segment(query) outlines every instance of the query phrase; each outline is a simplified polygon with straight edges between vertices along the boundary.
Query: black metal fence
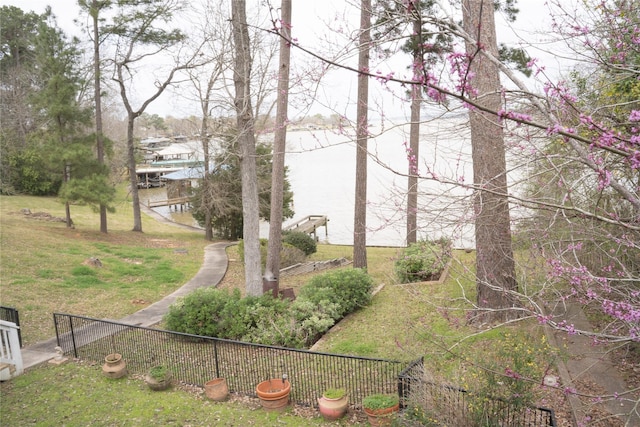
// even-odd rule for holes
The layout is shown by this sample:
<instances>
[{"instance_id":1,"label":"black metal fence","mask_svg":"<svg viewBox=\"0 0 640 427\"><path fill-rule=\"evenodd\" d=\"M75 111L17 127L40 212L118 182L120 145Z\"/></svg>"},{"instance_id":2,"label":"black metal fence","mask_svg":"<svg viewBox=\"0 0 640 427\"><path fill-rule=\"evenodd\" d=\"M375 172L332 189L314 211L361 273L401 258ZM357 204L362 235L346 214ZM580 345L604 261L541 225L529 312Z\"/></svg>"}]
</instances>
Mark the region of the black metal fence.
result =
<instances>
[{"instance_id":1,"label":"black metal fence","mask_svg":"<svg viewBox=\"0 0 640 427\"><path fill-rule=\"evenodd\" d=\"M373 393L396 393L398 389L398 375L408 364L396 361L331 354L269 346L191 335L66 314L53 313L58 344L65 354L78 358L101 362L108 353L121 353L130 373L145 374L152 365L163 364L170 368L175 379L184 383L202 386L212 378L225 377L230 391L241 394L255 396L255 387L259 382L272 378L280 378L285 373L292 385L290 400L301 405L317 406L317 399L326 388L346 388L351 405L358 407L366 395Z\"/></svg>"},{"instance_id":2,"label":"black metal fence","mask_svg":"<svg viewBox=\"0 0 640 427\"><path fill-rule=\"evenodd\" d=\"M16 326L20 327L19 313L17 309L9 307L4 306L0 306L0 320L11 322L16 324ZM23 346L22 339L21 330L19 327L18 332L19 344L21 348Z\"/></svg>"},{"instance_id":3,"label":"black metal fence","mask_svg":"<svg viewBox=\"0 0 640 427\"><path fill-rule=\"evenodd\" d=\"M426 378L423 357L410 363L380 359L331 354L248 343L186 334L67 314L53 313L58 344L65 354L78 358L100 362L110 353L121 353L130 373L144 374L154 365L163 364L171 370L175 379L184 383L202 386L212 378L226 378L229 391L255 397L255 386L266 379L279 378L286 374L292 385L290 401L309 406L317 406L317 400L327 388L343 388L348 392L351 406L360 407L363 397L373 393L399 393L402 408L411 409L422 408L426 415L443 425L503 425L523 427L556 427L554 411L544 408L519 408L502 400L476 396L460 388L433 383Z\"/></svg>"},{"instance_id":4,"label":"black metal fence","mask_svg":"<svg viewBox=\"0 0 640 427\"><path fill-rule=\"evenodd\" d=\"M475 395L463 389L434 383L426 378L424 366L424 359L420 358L412 363L398 375L398 389L402 406L411 410L417 410L421 412L420 416L430 419L440 425L465 425L498 426L536 427L556 427L556 423L554 411L546 408L519 407L506 401Z\"/></svg>"}]
</instances>

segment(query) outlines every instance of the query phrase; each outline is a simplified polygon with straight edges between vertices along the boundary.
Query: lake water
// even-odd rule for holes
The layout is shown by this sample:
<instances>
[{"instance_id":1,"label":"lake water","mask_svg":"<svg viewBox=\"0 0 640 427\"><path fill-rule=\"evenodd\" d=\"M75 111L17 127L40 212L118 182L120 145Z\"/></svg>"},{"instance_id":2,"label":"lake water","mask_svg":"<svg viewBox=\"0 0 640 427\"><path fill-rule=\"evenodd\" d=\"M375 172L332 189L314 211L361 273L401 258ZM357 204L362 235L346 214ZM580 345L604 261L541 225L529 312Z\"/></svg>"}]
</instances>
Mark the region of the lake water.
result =
<instances>
[{"instance_id":1,"label":"lake water","mask_svg":"<svg viewBox=\"0 0 640 427\"><path fill-rule=\"evenodd\" d=\"M353 227L356 147L353 136L339 134L334 130L299 130L287 132L287 150L285 162L289 170L288 176L294 196L294 217L284 222L285 226L309 215L326 215L329 220L326 234L324 226L318 230L318 239L334 244L353 245ZM421 126L420 158L418 162L420 176L419 191L418 238L437 238L443 236L451 238L457 247L467 247L473 244L473 228L470 223L470 192L455 184L472 181L472 173L469 137L463 119L436 119ZM374 136L369 141L367 205L367 246L404 246L406 229L406 195L408 162L405 144L409 142L409 125L391 127L373 126L369 130ZM157 208L158 212L177 221L190 224L195 223L189 212L176 212L165 207ZM167 198L163 188L141 191L141 198ZM268 224L261 225L261 237L268 237Z\"/></svg>"}]
</instances>

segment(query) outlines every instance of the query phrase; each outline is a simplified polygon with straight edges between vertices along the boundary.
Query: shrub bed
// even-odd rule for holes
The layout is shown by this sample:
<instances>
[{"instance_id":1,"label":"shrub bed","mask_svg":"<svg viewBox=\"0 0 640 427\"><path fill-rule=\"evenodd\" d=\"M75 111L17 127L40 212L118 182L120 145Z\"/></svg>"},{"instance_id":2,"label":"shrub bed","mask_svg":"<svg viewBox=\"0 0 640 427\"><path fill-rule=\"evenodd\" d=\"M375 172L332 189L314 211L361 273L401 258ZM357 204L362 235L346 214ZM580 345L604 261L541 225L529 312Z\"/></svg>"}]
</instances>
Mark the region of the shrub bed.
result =
<instances>
[{"instance_id":1,"label":"shrub bed","mask_svg":"<svg viewBox=\"0 0 640 427\"><path fill-rule=\"evenodd\" d=\"M412 244L403 250L399 257L394 264L396 276L400 283L408 283L424 281L437 280L440 274L451 258L451 242L445 239L441 239L437 241L420 241Z\"/></svg>"},{"instance_id":2,"label":"shrub bed","mask_svg":"<svg viewBox=\"0 0 640 427\"><path fill-rule=\"evenodd\" d=\"M213 288L200 288L171 305L164 319L167 329L184 333L295 348L309 347L332 326L346 315L370 303L374 282L368 274L359 269L345 269L314 276L308 283L302 286L299 295L294 301L273 298L270 294L242 297L238 288L231 291Z\"/></svg>"}]
</instances>

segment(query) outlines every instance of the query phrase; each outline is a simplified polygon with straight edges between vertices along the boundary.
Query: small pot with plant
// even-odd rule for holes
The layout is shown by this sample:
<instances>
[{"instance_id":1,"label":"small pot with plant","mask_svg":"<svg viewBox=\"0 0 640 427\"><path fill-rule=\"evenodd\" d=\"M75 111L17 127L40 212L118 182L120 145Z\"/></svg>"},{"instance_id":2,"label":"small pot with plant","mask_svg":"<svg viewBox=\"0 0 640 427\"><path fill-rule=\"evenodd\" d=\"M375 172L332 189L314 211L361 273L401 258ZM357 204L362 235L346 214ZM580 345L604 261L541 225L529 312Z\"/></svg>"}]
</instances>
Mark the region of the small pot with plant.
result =
<instances>
[{"instance_id":1,"label":"small pot with plant","mask_svg":"<svg viewBox=\"0 0 640 427\"><path fill-rule=\"evenodd\" d=\"M395 414L399 409L399 399L398 395L392 394L373 394L364 398L362 403L363 409L367 416L371 426L385 426L390 425Z\"/></svg>"},{"instance_id":2,"label":"small pot with plant","mask_svg":"<svg viewBox=\"0 0 640 427\"><path fill-rule=\"evenodd\" d=\"M158 391L165 390L171 386L172 378L171 372L166 366L160 365L152 366L149 371L145 377L145 382L151 390Z\"/></svg>"},{"instance_id":3,"label":"small pot with plant","mask_svg":"<svg viewBox=\"0 0 640 427\"><path fill-rule=\"evenodd\" d=\"M326 390L318 401L319 410L324 419L330 421L336 420L342 418L346 413L348 405L348 397L344 388L331 388Z\"/></svg>"}]
</instances>

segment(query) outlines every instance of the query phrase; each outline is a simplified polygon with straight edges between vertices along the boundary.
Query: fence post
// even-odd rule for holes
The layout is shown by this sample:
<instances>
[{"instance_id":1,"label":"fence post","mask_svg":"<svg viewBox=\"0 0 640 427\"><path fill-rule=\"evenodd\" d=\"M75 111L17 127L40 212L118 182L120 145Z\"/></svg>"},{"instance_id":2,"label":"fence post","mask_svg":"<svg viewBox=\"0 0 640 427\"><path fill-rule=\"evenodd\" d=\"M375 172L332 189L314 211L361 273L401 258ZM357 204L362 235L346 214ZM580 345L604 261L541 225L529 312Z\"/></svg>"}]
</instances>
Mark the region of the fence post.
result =
<instances>
[{"instance_id":1,"label":"fence post","mask_svg":"<svg viewBox=\"0 0 640 427\"><path fill-rule=\"evenodd\" d=\"M78 358L78 353L76 344L74 331L73 324L73 319L71 316L69 319L70 327L70 331L71 339L73 347L74 354L74 358Z\"/></svg>"},{"instance_id":2,"label":"fence post","mask_svg":"<svg viewBox=\"0 0 640 427\"><path fill-rule=\"evenodd\" d=\"M215 366L216 374L216 378L220 378L219 364L218 351L217 344L217 340L213 340L214 354Z\"/></svg>"},{"instance_id":3,"label":"fence post","mask_svg":"<svg viewBox=\"0 0 640 427\"><path fill-rule=\"evenodd\" d=\"M398 376L398 392L400 403L401 408L406 408L406 401L409 397L411 392L411 382L416 379L413 376L413 371L418 367L424 368L424 355L409 364ZM424 372L424 369L421 369L420 372ZM423 379L418 379L421 381Z\"/></svg>"}]
</instances>

